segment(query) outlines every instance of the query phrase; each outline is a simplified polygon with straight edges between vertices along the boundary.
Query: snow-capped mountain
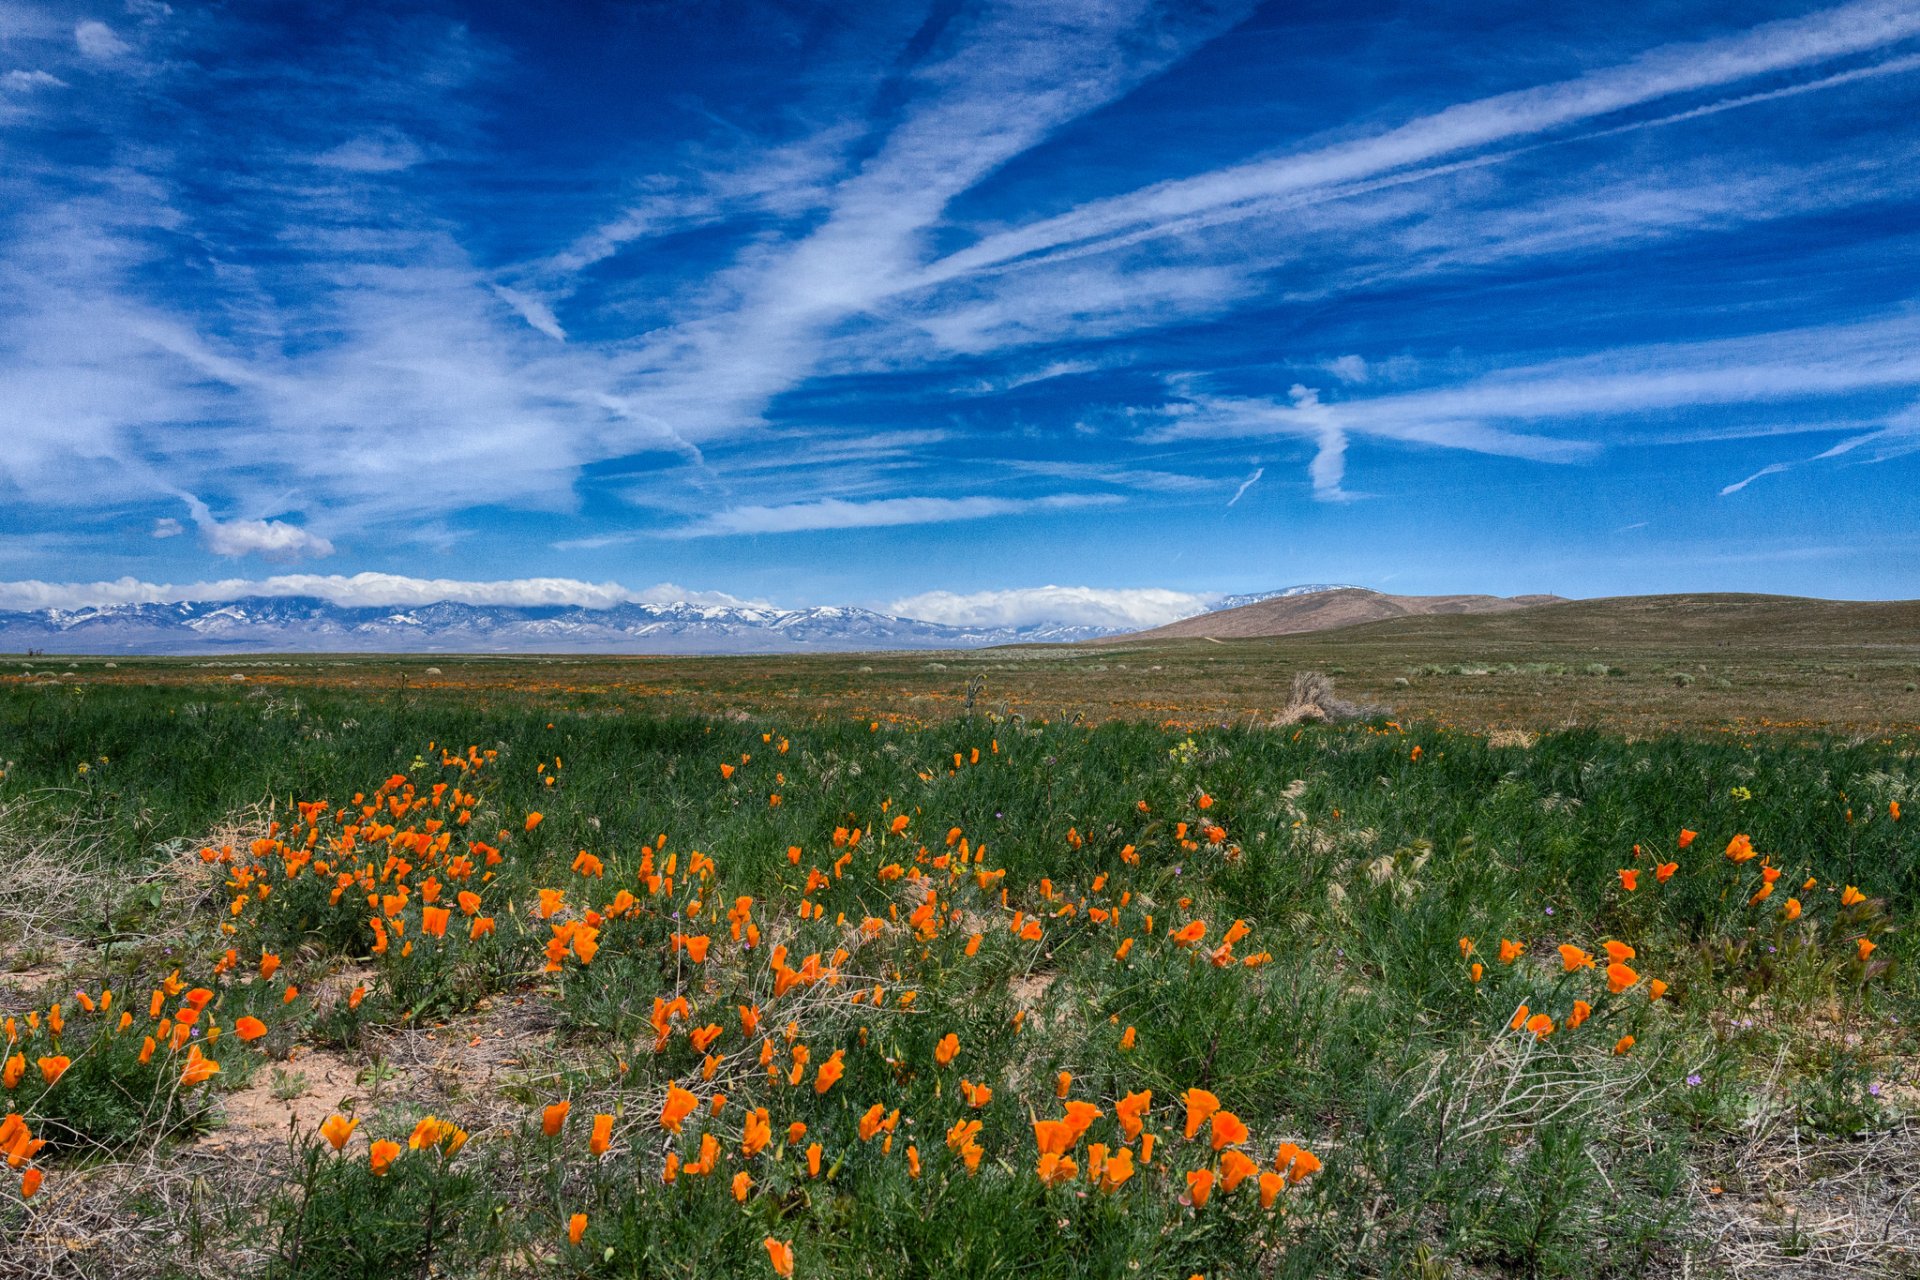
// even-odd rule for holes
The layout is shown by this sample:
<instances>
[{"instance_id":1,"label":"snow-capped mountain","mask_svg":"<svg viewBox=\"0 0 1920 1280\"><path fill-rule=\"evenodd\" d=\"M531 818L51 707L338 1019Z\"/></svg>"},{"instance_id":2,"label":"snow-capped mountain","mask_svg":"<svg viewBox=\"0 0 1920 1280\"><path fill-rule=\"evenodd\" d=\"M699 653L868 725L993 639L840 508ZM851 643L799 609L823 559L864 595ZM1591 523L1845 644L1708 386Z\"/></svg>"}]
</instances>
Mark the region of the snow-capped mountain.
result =
<instances>
[{"instance_id":1,"label":"snow-capped mountain","mask_svg":"<svg viewBox=\"0 0 1920 1280\"><path fill-rule=\"evenodd\" d=\"M1304 596L1328 591L1361 589L1348 584L1302 584L1265 592L1239 594L1223 597L1210 606L1207 612L1217 612L1271 599Z\"/></svg>"},{"instance_id":2,"label":"snow-capped mountain","mask_svg":"<svg viewBox=\"0 0 1920 1280\"><path fill-rule=\"evenodd\" d=\"M955 626L840 605L789 609L754 604L630 603L608 607L476 605L448 601L406 606L341 606L317 597L256 596L224 601L108 605L84 608L0 612L0 653L36 649L60 654L199 654L225 652L565 652L669 654L961 649L1024 643L1069 643L1119 634L1131 628L1041 622L1015 626ZM1340 588L1308 585L1223 598L1212 609Z\"/></svg>"},{"instance_id":3,"label":"snow-capped mountain","mask_svg":"<svg viewBox=\"0 0 1920 1280\"><path fill-rule=\"evenodd\" d=\"M91 608L0 612L0 651L45 650L59 653L180 654L218 652L303 651L732 653L970 648L1028 642L1065 642L1112 634L1114 629L1042 623L1023 627L964 628L839 606L793 609L684 603L626 604L600 609L568 606L483 606L446 602L403 607L343 607L317 598L249 597L230 601L116 605Z\"/></svg>"}]
</instances>

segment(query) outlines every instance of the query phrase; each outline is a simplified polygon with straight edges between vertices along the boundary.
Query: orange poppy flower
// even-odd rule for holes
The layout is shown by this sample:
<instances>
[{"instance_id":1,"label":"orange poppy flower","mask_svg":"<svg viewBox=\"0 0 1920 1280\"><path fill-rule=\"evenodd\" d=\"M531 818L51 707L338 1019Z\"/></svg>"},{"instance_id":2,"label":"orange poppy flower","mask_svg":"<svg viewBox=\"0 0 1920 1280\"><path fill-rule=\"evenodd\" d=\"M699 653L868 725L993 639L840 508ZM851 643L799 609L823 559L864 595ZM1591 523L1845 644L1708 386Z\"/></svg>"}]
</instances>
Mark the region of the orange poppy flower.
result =
<instances>
[{"instance_id":1,"label":"orange poppy flower","mask_svg":"<svg viewBox=\"0 0 1920 1280\"><path fill-rule=\"evenodd\" d=\"M769 1236L762 1242L769 1256L770 1265L776 1275L783 1278L792 1277L794 1269L794 1253L791 1245Z\"/></svg>"},{"instance_id":2,"label":"orange poppy flower","mask_svg":"<svg viewBox=\"0 0 1920 1280\"><path fill-rule=\"evenodd\" d=\"M372 1143L369 1153L370 1169L374 1176L385 1176L394 1161L401 1153L403 1149L399 1143L391 1140L382 1140Z\"/></svg>"},{"instance_id":3,"label":"orange poppy flower","mask_svg":"<svg viewBox=\"0 0 1920 1280\"><path fill-rule=\"evenodd\" d=\"M545 1136L552 1137L558 1136L564 1125L570 1111L570 1100L562 1100L544 1107L542 1115L542 1131Z\"/></svg>"},{"instance_id":4,"label":"orange poppy flower","mask_svg":"<svg viewBox=\"0 0 1920 1280\"><path fill-rule=\"evenodd\" d=\"M949 1066L957 1055L960 1045L956 1034L948 1033L937 1044L934 1053L936 1063L941 1067Z\"/></svg>"},{"instance_id":5,"label":"orange poppy flower","mask_svg":"<svg viewBox=\"0 0 1920 1280\"><path fill-rule=\"evenodd\" d=\"M1846 885L1841 896L1841 904L1844 908L1865 901L1865 895L1853 885Z\"/></svg>"},{"instance_id":6,"label":"orange poppy flower","mask_svg":"<svg viewBox=\"0 0 1920 1280\"><path fill-rule=\"evenodd\" d=\"M1610 940L1603 945L1611 962L1620 963L1636 958L1638 952L1631 946L1621 942Z\"/></svg>"},{"instance_id":7,"label":"orange poppy flower","mask_svg":"<svg viewBox=\"0 0 1920 1280\"><path fill-rule=\"evenodd\" d=\"M1729 843L1724 854L1727 858L1737 863L1742 863L1758 856L1749 836L1743 833L1735 836Z\"/></svg>"},{"instance_id":8,"label":"orange poppy flower","mask_svg":"<svg viewBox=\"0 0 1920 1280\"><path fill-rule=\"evenodd\" d=\"M1214 1113L1210 1119L1210 1137L1213 1150L1218 1151L1245 1141L1250 1134L1248 1127L1233 1112L1221 1110Z\"/></svg>"},{"instance_id":9,"label":"orange poppy flower","mask_svg":"<svg viewBox=\"0 0 1920 1280\"><path fill-rule=\"evenodd\" d=\"M1562 944L1558 949L1565 972L1571 973L1581 968L1595 968L1595 958L1588 952L1571 944Z\"/></svg>"},{"instance_id":10,"label":"orange poppy flower","mask_svg":"<svg viewBox=\"0 0 1920 1280\"><path fill-rule=\"evenodd\" d=\"M198 1045L189 1047L188 1057L181 1074L180 1083L181 1087L192 1087L204 1082L221 1071L218 1063L203 1056Z\"/></svg>"},{"instance_id":11,"label":"orange poppy flower","mask_svg":"<svg viewBox=\"0 0 1920 1280\"><path fill-rule=\"evenodd\" d=\"M1862 962L1866 961L1871 954L1876 948L1876 943L1865 937L1858 938L1857 949L1859 958Z\"/></svg>"},{"instance_id":12,"label":"orange poppy flower","mask_svg":"<svg viewBox=\"0 0 1920 1280\"><path fill-rule=\"evenodd\" d=\"M235 1021L234 1028L235 1034L244 1042L250 1042L264 1036L269 1032L266 1024L257 1018L250 1016L242 1016Z\"/></svg>"},{"instance_id":13,"label":"orange poppy flower","mask_svg":"<svg viewBox=\"0 0 1920 1280\"><path fill-rule=\"evenodd\" d=\"M680 1133L682 1124L698 1107L698 1100L695 1095L675 1084L669 1084L659 1121L662 1127L676 1134Z\"/></svg>"},{"instance_id":14,"label":"orange poppy flower","mask_svg":"<svg viewBox=\"0 0 1920 1280\"><path fill-rule=\"evenodd\" d=\"M1222 1191L1228 1194L1234 1192L1241 1183L1260 1172L1258 1165L1241 1151L1229 1149L1222 1154L1220 1162Z\"/></svg>"},{"instance_id":15,"label":"orange poppy flower","mask_svg":"<svg viewBox=\"0 0 1920 1280\"><path fill-rule=\"evenodd\" d=\"M1682 829L1679 834L1677 841L1677 846L1682 849L1687 848L1697 837L1698 833L1694 831L1686 829Z\"/></svg>"},{"instance_id":16,"label":"orange poppy flower","mask_svg":"<svg viewBox=\"0 0 1920 1280\"><path fill-rule=\"evenodd\" d=\"M359 1123L358 1119L350 1120L335 1113L322 1123L319 1129L319 1133L335 1152L340 1151L349 1139Z\"/></svg>"},{"instance_id":17,"label":"orange poppy flower","mask_svg":"<svg viewBox=\"0 0 1920 1280\"><path fill-rule=\"evenodd\" d=\"M580 1212L575 1212L570 1216L567 1233L570 1244L577 1245L581 1242L588 1224L587 1214Z\"/></svg>"},{"instance_id":18,"label":"orange poppy flower","mask_svg":"<svg viewBox=\"0 0 1920 1280\"><path fill-rule=\"evenodd\" d=\"M1635 1037L1628 1035L1618 1040L1612 1050L1613 1054L1617 1056L1625 1055L1636 1043Z\"/></svg>"},{"instance_id":19,"label":"orange poppy flower","mask_svg":"<svg viewBox=\"0 0 1920 1280\"><path fill-rule=\"evenodd\" d=\"M1144 1126L1144 1120L1151 1107L1152 1090L1146 1090L1126 1094L1114 1104L1114 1114L1127 1141L1132 1141L1139 1137Z\"/></svg>"},{"instance_id":20,"label":"orange poppy flower","mask_svg":"<svg viewBox=\"0 0 1920 1280\"><path fill-rule=\"evenodd\" d=\"M1209 1091L1197 1088L1188 1088L1182 1098L1186 1108L1185 1136L1190 1140L1196 1136L1199 1130L1221 1107L1220 1099Z\"/></svg>"},{"instance_id":21,"label":"orange poppy flower","mask_svg":"<svg viewBox=\"0 0 1920 1280\"><path fill-rule=\"evenodd\" d=\"M1056 1099L1065 1099L1070 1091L1073 1077L1071 1073L1063 1070L1057 1073L1055 1084Z\"/></svg>"},{"instance_id":22,"label":"orange poppy flower","mask_svg":"<svg viewBox=\"0 0 1920 1280\"><path fill-rule=\"evenodd\" d=\"M1803 908L1799 899L1791 896L1783 907L1782 914L1785 920L1790 922L1796 920L1801 916Z\"/></svg>"},{"instance_id":23,"label":"orange poppy flower","mask_svg":"<svg viewBox=\"0 0 1920 1280\"><path fill-rule=\"evenodd\" d=\"M1657 865L1655 871L1656 881L1663 884L1669 881L1678 869L1678 862L1665 862Z\"/></svg>"},{"instance_id":24,"label":"orange poppy flower","mask_svg":"<svg viewBox=\"0 0 1920 1280\"><path fill-rule=\"evenodd\" d=\"M1499 961L1504 964L1513 964L1525 951L1524 944L1501 938L1499 953Z\"/></svg>"},{"instance_id":25,"label":"orange poppy flower","mask_svg":"<svg viewBox=\"0 0 1920 1280\"><path fill-rule=\"evenodd\" d=\"M1131 1151L1124 1148L1102 1163L1098 1176L1100 1189L1111 1194L1132 1177L1135 1171L1133 1155Z\"/></svg>"},{"instance_id":26,"label":"orange poppy flower","mask_svg":"<svg viewBox=\"0 0 1920 1280\"><path fill-rule=\"evenodd\" d=\"M1619 869L1617 873L1623 890L1630 892L1637 891L1637 879L1640 872L1636 869Z\"/></svg>"},{"instance_id":27,"label":"orange poppy flower","mask_svg":"<svg viewBox=\"0 0 1920 1280\"><path fill-rule=\"evenodd\" d=\"M1611 993L1618 994L1630 988L1639 982L1640 977L1634 970L1622 963L1614 963L1609 965L1607 972L1608 988Z\"/></svg>"},{"instance_id":28,"label":"orange poppy flower","mask_svg":"<svg viewBox=\"0 0 1920 1280\"><path fill-rule=\"evenodd\" d=\"M1264 1210L1272 1209L1279 1193L1285 1187L1285 1178L1279 1174L1271 1171L1261 1173L1258 1182L1260 1207Z\"/></svg>"},{"instance_id":29,"label":"orange poppy flower","mask_svg":"<svg viewBox=\"0 0 1920 1280\"><path fill-rule=\"evenodd\" d=\"M1189 1198L1193 1207L1197 1209L1204 1207L1210 1197L1214 1182L1214 1175L1211 1170L1201 1169L1188 1172L1186 1176Z\"/></svg>"},{"instance_id":30,"label":"orange poppy flower","mask_svg":"<svg viewBox=\"0 0 1920 1280\"><path fill-rule=\"evenodd\" d=\"M29 1168L23 1176L20 1187L20 1195L22 1200L27 1200L33 1198L40 1188L43 1180L43 1171L37 1168Z\"/></svg>"},{"instance_id":31,"label":"orange poppy flower","mask_svg":"<svg viewBox=\"0 0 1920 1280\"><path fill-rule=\"evenodd\" d=\"M610 1147L614 1119L613 1115L606 1113L599 1113L594 1116L589 1143L590 1152L596 1156L604 1156Z\"/></svg>"}]
</instances>

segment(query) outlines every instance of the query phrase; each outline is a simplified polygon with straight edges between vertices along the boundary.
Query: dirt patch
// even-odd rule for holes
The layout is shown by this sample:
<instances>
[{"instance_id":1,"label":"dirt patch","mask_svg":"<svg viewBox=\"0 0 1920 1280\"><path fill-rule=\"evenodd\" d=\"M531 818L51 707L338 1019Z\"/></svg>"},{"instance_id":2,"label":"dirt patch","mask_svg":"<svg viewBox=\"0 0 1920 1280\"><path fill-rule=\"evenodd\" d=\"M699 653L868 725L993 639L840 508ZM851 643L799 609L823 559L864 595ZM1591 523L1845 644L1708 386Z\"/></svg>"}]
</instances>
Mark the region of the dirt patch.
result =
<instances>
[{"instance_id":1,"label":"dirt patch","mask_svg":"<svg viewBox=\"0 0 1920 1280\"><path fill-rule=\"evenodd\" d=\"M511 1086L539 1077L561 1065L554 1051L552 1010L548 1000L537 994L502 994L481 1002L472 1014L430 1027L395 1030L379 1036L373 1048L380 1061L399 1072L396 1093L477 1133L495 1125L512 1123L522 1109L507 1096Z\"/></svg>"},{"instance_id":2,"label":"dirt patch","mask_svg":"<svg viewBox=\"0 0 1920 1280\"><path fill-rule=\"evenodd\" d=\"M225 1125L202 1137L195 1146L203 1152L217 1152L267 1142L284 1142L290 1131L301 1134L314 1133L331 1114L350 1112L363 1091L357 1064L329 1050L297 1049L288 1062L260 1070L246 1088L222 1096Z\"/></svg>"}]
</instances>

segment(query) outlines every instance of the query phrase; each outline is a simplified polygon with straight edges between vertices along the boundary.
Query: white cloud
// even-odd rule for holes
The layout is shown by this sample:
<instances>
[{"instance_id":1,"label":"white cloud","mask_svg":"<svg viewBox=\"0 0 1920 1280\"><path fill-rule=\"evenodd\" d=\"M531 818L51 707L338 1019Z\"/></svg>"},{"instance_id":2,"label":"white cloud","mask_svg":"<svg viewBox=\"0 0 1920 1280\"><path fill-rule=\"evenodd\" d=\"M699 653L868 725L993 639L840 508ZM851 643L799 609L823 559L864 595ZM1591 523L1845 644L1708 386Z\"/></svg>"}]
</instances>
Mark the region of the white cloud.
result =
<instances>
[{"instance_id":1,"label":"white cloud","mask_svg":"<svg viewBox=\"0 0 1920 1280\"><path fill-rule=\"evenodd\" d=\"M94 583L53 583L35 580L0 582L0 608L19 610L50 608L68 609L123 604L223 601L256 596L318 598L343 607L408 607L448 601L477 605L610 607L629 603L766 604L716 592L693 591L667 582L636 591L615 583L594 583L562 578L535 578L483 581L422 578L367 572L350 576L294 574L257 579L228 579L180 584L151 583L129 578Z\"/></svg>"},{"instance_id":2,"label":"white cloud","mask_svg":"<svg viewBox=\"0 0 1920 1280\"><path fill-rule=\"evenodd\" d=\"M492 291L536 330L558 341L566 342L566 335L550 305L538 298L507 286L493 285Z\"/></svg>"},{"instance_id":3,"label":"white cloud","mask_svg":"<svg viewBox=\"0 0 1920 1280\"><path fill-rule=\"evenodd\" d=\"M185 532L184 527L179 520L171 517L156 518L151 531L151 536L156 539L165 539L179 536Z\"/></svg>"},{"instance_id":4,"label":"white cloud","mask_svg":"<svg viewBox=\"0 0 1920 1280\"><path fill-rule=\"evenodd\" d=\"M1254 484L1258 482L1264 475L1264 467L1256 467L1254 471L1239 485L1233 496L1226 505L1230 508L1236 504Z\"/></svg>"},{"instance_id":5,"label":"white cloud","mask_svg":"<svg viewBox=\"0 0 1920 1280\"><path fill-rule=\"evenodd\" d=\"M1034 499L983 497L954 498L906 497L859 502L840 499L828 499L774 506L743 506L716 513L676 532L674 536L691 537L782 533L896 526L954 521L1115 504L1122 500L1114 495L1058 495Z\"/></svg>"},{"instance_id":6,"label":"white cloud","mask_svg":"<svg viewBox=\"0 0 1920 1280\"><path fill-rule=\"evenodd\" d=\"M1161 589L1114 589L1050 586L959 594L938 590L900 599L887 606L888 613L962 627L1020 626L1045 623L1139 629L1162 625L1203 612L1216 597Z\"/></svg>"},{"instance_id":7,"label":"white cloud","mask_svg":"<svg viewBox=\"0 0 1920 1280\"><path fill-rule=\"evenodd\" d=\"M1346 383L1363 383L1368 380L1369 372L1367 362L1358 354L1350 354L1328 362L1325 366L1327 370Z\"/></svg>"},{"instance_id":8,"label":"white cloud","mask_svg":"<svg viewBox=\"0 0 1920 1280\"><path fill-rule=\"evenodd\" d=\"M403 171L421 162L425 152L410 138L393 130L358 136L315 156L313 161L316 165L352 172L373 174Z\"/></svg>"},{"instance_id":9,"label":"white cloud","mask_svg":"<svg viewBox=\"0 0 1920 1280\"><path fill-rule=\"evenodd\" d=\"M1920 33L1920 11L1904 0L1861 0L1813 15L1768 23L1729 37L1657 47L1626 62L1562 81L1451 106L1378 135L1224 168L1082 205L1066 213L988 237L928 267L921 279L925 285L980 271L1118 249L1140 241L1264 215L1309 196L1488 147L1525 139L1681 94L1703 91L1882 47Z\"/></svg>"},{"instance_id":10,"label":"white cloud","mask_svg":"<svg viewBox=\"0 0 1920 1280\"><path fill-rule=\"evenodd\" d=\"M1790 463L1774 463L1763 467L1743 479L1725 486L1719 492L1719 496L1727 496L1742 490L1763 477L1781 473L1790 469Z\"/></svg>"},{"instance_id":11,"label":"white cloud","mask_svg":"<svg viewBox=\"0 0 1920 1280\"><path fill-rule=\"evenodd\" d=\"M66 82L43 70L13 70L6 73L0 80L9 91L28 92L43 88L67 88Z\"/></svg>"},{"instance_id":12,"label":"white cloud","mask_svg":"<svg viewBox=\"0 0 1920 1280\"><path fill-rule=\"evenodd\" d=\"M75 44L85 57L104 60L117 58L131 52L131 46L117 36L111 27L97 20L85 20L78 23L74 30Z\"/></svg>"},{"instance_id":13,"label":"white cloud","mask_svg":"<svg viewBox=\"0 0 1920 1280\"><path fill-rule=\"evenodd\" d=\"M202 543L217 555L235 557L257 554L268 560L280 561L331 555L335 549L329 540L290 523L278 520L237 520L219 522L201 513L195 513Z\"/></svg>"}]
</instances>

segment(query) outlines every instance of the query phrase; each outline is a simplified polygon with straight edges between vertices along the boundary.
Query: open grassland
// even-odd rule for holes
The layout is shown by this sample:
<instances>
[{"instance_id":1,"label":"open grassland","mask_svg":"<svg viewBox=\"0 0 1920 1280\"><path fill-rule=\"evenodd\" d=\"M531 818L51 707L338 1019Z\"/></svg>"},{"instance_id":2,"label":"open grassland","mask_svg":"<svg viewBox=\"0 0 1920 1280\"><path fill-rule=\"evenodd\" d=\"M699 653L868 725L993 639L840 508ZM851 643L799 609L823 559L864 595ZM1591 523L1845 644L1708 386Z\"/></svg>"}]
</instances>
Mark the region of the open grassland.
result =
<instances>
[{"instance_id":1,"label":"open grassland","mask_svg":"<svg viewBox=\"0 0 1920 1280\"><path fill-rule=\"evenodd\" d=\"M1822 690L1898 692L1901 661L1815 645L1766 659L1775 705L1748 688L1700 705L1718 671L1758 682L1760 657L1736 655L1684 686L1644 648L1596 657L1626 674L1416 674L1346 638L1222 648L716 662L279 659L237 664L46 662L0 686L0 1005L6 1018L0 1273L12 1276L1172 1276L1876 1276L1920 1273L1920 1050L1909 922L1920 882L1920 765L1896 715L1814 715ZM1397 721L1259 728L1306 662L1347 667L1343 691L1397 703ZM1655 733L1662 723L1751 724L1751 709L1870 733ZM1439 724L1552 726L1611 696L1625 729L1489 736ZM1552 710L1474 715L1475 697L1557 689ZM1472 662L1512 660L1481 635Z\"/></svg>"},{"instance_id":2,"label":"open grassland","mask_svg":"<svg viewBox=\"0 0 1920 1280\"><path fill-rule=\"evenodd\" d=\"M580 713L718 716L745 712L784 720L861 717L910 726L978 712L1030 719L1141 720L1175 728L1261 723L1286 703L1291 680L1305 669L1330 673L1343 694L1410 720L1481 732L1597 727L1627 734L1782 731L1886 735L1920 733L1920 605L1702 596L1579 601L1500 614L1409 617L1328 631L1263 639L1139 641L962 652L702 658L697 657L276 655L193 658L0 658L0 686L66 684L187 690L241 683L283 700L319 692L393 698L422 707L541 706Z\"/></svg>"}]
</instances>

